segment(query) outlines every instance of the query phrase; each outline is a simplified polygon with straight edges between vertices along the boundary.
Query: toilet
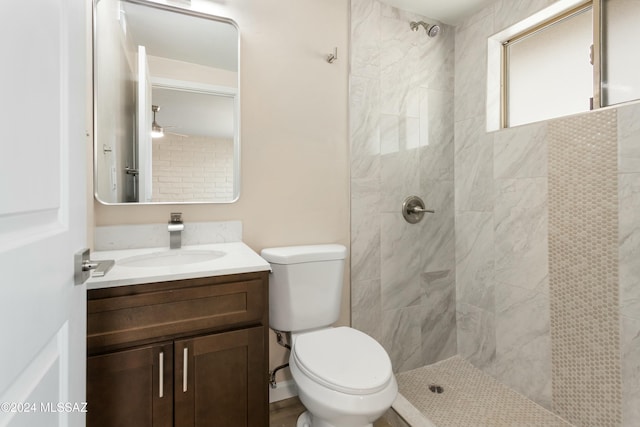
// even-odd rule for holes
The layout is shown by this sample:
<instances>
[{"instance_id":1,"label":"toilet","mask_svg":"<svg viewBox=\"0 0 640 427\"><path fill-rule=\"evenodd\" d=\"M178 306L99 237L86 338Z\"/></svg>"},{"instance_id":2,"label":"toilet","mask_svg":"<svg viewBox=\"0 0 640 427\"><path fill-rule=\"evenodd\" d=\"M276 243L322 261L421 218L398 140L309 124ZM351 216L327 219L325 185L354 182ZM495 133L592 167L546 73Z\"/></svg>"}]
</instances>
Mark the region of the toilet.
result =
<instances>
[{"instance_id":1,"label":"toilet","mask_svg":"<svg viewBox=\"0 0 640 427\"><path fill-rule=\"evenodd\" d=\"M349 327L331 327L339 318L346 247L335 244L296 246L263 249L261 256L270 263L272 270L270 278L269 302L270 326L277 331L291 333L291 350L289 365L301 401L307 410L298 418L297 427L369 427L389 409L397 394L398 389L388 354L378 342L366 334Z\"/></svg>"}]
</instances>

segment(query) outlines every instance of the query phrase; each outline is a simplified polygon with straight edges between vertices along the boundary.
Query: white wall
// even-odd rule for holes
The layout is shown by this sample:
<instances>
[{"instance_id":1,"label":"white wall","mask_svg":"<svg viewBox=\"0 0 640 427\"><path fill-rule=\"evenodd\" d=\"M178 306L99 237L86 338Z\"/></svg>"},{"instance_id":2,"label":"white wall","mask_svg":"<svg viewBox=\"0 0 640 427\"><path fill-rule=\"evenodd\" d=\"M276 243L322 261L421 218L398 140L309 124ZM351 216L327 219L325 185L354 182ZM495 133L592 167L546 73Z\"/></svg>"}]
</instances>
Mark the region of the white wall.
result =
<instances>
[{"instance_id":1,"label":"white wall","mask_svg":"<svg viewBox=\"0 0 640 427\"><path fill-rule=\"evenodd\" d=\"M238 86L238 74L235 72L191 63L153 56L147 57L152 78L166 78L207 84L234 88Z\"/></svg>"},{"instance_id":2,"label":"white wall","mask_svg":"<svg viewBox=\"0 0 640 427\"><path fill-rule=\"evenodd\" d=\"M165 137L154 139L152 156L153 190L152 201L157 202L165 202L209 200L221 202L233 200L233 166L234 152L233 139L219 139L193 135L186 137L165 133Z\"/></svg>"}]
</instances>

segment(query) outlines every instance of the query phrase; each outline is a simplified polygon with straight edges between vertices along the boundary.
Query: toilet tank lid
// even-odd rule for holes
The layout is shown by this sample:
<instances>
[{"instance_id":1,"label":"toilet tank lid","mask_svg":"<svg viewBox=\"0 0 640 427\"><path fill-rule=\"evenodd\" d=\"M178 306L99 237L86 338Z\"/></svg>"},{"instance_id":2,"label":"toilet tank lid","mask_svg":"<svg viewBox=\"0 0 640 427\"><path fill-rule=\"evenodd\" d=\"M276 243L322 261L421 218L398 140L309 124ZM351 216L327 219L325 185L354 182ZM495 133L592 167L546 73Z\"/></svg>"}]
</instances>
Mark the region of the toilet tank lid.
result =
<instances>
[{"instance_id":1,"label":"toilet tank lid","mask_svg":"<svg viewBox=\"0 0 640 427\"><path fill-rule=\"evenodd\" d=\"M261 256L268 262L276 264L292 264L310 262L337 260L345 259L347 250L345 246L337 244L323 244L320 245L290 246L286 247L266 248L261 251Z\"/></svg>"}]
</instances>

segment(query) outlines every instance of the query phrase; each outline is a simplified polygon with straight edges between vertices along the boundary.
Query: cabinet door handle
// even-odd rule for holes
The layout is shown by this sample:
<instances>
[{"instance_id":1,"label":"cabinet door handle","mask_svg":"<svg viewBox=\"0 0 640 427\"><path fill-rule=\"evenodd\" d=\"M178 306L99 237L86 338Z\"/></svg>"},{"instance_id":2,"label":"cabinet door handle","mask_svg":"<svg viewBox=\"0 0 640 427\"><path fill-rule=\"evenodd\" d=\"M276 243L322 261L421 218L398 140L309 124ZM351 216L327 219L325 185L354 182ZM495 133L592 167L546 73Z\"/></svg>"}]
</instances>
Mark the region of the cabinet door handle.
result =
<instances>
[{"instance_id":1,"label":"cabinet door handle","mask_svg":"<svg viewBox=\"0 0 640 427\"><path fill-rule=\"evenodd\" d=\"M186 346L183 350L183 392L187 392L187 387L188 367L188 349Z\"/></svg>"},{"instance_id":2,"label":"cabinet door handle","mask_svg":"<svg viewBox=\"0 0 640 427\"><path fill-rule=\"evenodd\" d=\"M163 398L164 392L163 394L164 385L163 381L164 371L164 352L161 351L159 354L159 398Z\"/></svg>"}]
</instances>

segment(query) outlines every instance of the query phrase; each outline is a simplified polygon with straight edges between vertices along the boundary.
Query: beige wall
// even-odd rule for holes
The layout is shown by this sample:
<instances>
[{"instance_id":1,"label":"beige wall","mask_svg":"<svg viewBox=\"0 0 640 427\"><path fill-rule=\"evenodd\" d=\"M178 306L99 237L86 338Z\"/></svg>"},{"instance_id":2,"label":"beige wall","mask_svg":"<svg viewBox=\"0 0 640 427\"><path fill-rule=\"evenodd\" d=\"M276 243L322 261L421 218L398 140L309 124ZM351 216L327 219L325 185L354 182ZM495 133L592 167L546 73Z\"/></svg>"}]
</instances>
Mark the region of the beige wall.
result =
<instances>
[{"instance_id":1,"label":"beige wall","mask_svg":"<svg viewBox=\"0 0 640 427\"><path fill-rule=\"evenodd\" d=\"M106 206L96 202L89 216L94 218L94 225L155 223L168 221L170 212L180 209L186 221L242 220L244 241L256 251L272 246L335 242L349 245L349 186L347 116L348 76L348 0L239 0L223 4L194 0L192 5L205 7L217 14L234 19L239 25L241 37L241 193L238 203L215 205ZM341 324L349 324L349 286L345 286ZM271 367L281 363L285 356L278 346L272 342ZM325 56L338 46L338 60L332 64L326 63Z\"/></svg>"}]
</instances>

